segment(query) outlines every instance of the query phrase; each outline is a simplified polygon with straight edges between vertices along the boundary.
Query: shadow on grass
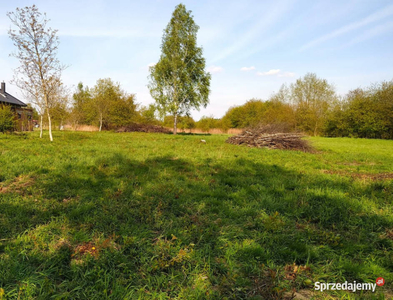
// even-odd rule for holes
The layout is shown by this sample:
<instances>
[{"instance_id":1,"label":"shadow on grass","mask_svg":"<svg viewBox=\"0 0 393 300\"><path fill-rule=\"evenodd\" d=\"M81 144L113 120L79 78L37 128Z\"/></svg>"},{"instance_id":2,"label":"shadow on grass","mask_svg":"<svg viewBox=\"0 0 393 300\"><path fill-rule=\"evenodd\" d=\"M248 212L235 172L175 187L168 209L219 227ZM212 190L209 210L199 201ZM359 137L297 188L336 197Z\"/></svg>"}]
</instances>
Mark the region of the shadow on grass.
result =
<instances>
[{"instance_id":1,"label":"shadow on grass","mask_svg":"<svg viewBox=\"0 0 393 300\"><path fill-rule=\"evenodd\" d=\"M237 159L228 165L218 164L209 159L196 163L167 156L138 161L130 159L119 153L109 157L98 157L93 165L65 165L35 184L42 196L36 201L29 195L8 194L0 201L2 242L0 249L8 257L2 264L10 269L0 273L0 281L4 286L16 288L15 282L25 282L32 278L42 285L44 280L51 281L52 295L70 292L69 297L85 297L73 288L95 286L87 292L88 298L110 288L119 297L125 297L131 291L126 286L132 286L134 291L154 282L148 288L150 292L163 293L171 297L178 295L181 287L186 295L195 296L196 276L206 276L210 283L199 288L217 297L246 298L259 289L256 278L268 278L264 272L274 269L276 273L289 265L313 265L317 276L323 276L317 268L326 268L326 264L331 263L329 273L333 278L365 281L384 272L387 279L393 275L388 271L392 265L386 252L392 245L391 239L381 238L385 228L393 227L392 219L370 210L363 200L375 194L373 190L358 190L348 197L348 192L354 189L351 182L338 181L324 176L310 176L287 170L275 165L265 165L245 159ZM76 267L72 265L72 254L77 245L110 236L118 246L100 256ZM67 239L67 247L55 247L51 250L39 249L35 245L55 244L60 239ZM268 297L270 290L280 285L278 275L274 282L261 292L260 296ZM302 282L295 279L287 281L293 287L302 287ZM39 243L33 239L38 234L48 241ZM380 256L378 263L371 260L378 252ZM103 276L108 282L97 287ZM68 282L63 286L57 283L63 281ZM33 289L36 297L41 292ZM170 279L160 279L171 275Z\"/></svg>"}]
</instances>

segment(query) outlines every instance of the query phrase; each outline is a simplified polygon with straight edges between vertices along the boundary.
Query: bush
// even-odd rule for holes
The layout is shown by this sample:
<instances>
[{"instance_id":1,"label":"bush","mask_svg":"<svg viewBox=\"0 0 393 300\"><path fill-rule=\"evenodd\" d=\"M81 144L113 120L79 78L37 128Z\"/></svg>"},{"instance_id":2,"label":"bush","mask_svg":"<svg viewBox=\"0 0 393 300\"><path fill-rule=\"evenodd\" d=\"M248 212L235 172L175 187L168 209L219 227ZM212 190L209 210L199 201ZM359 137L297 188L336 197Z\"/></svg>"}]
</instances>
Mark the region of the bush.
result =
<instances>
[{"instance_id":1,"label":"bush","mask_svg":"<svg viewBox=\"0 0 393 300\"><path fill-rule=\"evenodd\" d=\"M345 99L340 103L331 111L327 115L324 131L325 136L339 137L343 136L365 138L370 138L393 139L393 81L389 82L383 82L365 89L357 89L349 92Z\"/></svg>"},{"instance_id":2,"label":"bush","mask_svg":"<svg viewBox=\"0 0 393 300\"><path fill-rule=\"evenodd\" d=\"M8 131L13 131L15 128L16 123L14 114L9 106L3 106L5 105L1 106L0 107L0 132L4 133Z\"/></svg>"}]
</instances>

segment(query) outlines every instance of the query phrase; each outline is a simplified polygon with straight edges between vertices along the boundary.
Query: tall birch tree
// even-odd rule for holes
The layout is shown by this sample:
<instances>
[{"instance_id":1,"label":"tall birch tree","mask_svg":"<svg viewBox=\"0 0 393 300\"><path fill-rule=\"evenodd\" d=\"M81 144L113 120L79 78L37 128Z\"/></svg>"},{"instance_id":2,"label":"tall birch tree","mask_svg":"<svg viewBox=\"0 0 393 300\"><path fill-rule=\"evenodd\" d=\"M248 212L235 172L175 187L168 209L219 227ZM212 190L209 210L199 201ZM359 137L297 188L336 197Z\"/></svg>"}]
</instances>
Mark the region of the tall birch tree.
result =
<instances>
[{"instance_id":1,"label":"tall birch tree","mask_svg":"<svg viewBox=\"0 0 393 300\"><path fill-rule=\"evenodd\" d=\"M11 55L19 59L20 65L16 70L13 82L20 88L26 92L43 107L38 107L42 113L45 111L48 119L49 135L51 141L53 141L52 132L51 113L50 115L51 103L61 85L61 73L66 67L59 62L57 57L57 53L59 42L57 35L57 31L47 26L49 21L46 16L46 14L42 14L35 5L23 8L18 8L13 12L8 12L7 15L11 21L13 26L9 31L9 35L14 44L17 48L17 52Z\"/></svg>"},{"instance_id":2,"label":"tall birch tree","mask_svg":"<svg viewBox=\"0 0 393 300\"><path fill-rule=\"evenodd\" d=\"M158 63L150 68L150 81L148 86L151 94L155 100L158 108L162 115L169 114L173 115L174 119L174 128L173 133L177 134L177 125L178 117L189 113L192 108L199 110L201 106L206 107L209 102L210 84L211 77L210 73L205 72L205 60L202 55L203 53L202 48L197 46L197 34L199 27L194 21L190 11L187 11L183 4L179 4L175 9L171 19L164 32L161 48L162 52Z\"/></svg>"}]
</instances>

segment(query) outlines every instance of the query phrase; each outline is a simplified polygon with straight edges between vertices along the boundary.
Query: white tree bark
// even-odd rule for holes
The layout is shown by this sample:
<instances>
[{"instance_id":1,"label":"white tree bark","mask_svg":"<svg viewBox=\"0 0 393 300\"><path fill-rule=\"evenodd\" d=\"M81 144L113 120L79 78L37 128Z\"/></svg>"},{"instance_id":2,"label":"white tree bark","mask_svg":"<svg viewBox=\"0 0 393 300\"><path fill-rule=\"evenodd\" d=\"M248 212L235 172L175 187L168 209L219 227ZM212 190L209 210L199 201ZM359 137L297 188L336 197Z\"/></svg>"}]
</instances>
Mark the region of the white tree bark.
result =
<instances>
[{"instance_id":1,"label":"white tree bark","mask_svg":"<svg viewBox=\"0 0 393 300\"><path fill-rule=\"evenodd\" d=\"M100 133L102 129L103 117L101 112L100 117L100 124L99 131Z\"/></svg>"},{"instance_id":2,"label":"white tree bark","mask_svg":"<svg viewBox=\"0 0 393 300\"><path fill-rule=\"evenodd\" d=\"M42 138L43 134L43 114L41 114L40 117L40 138Z\"/></svg>"},{"instance_id":3,"label":"white tree bark","mask_svg":"<svg viewBox=\"0 0 393 300\"><path fill-rule=\"evenodd\" d=\"M177 113L175 113L174 116L174 130L173 134L176 135L177 133Z\"/></svg>"},{"instance_id":4,"label":"white tree bark","mask_svg":"<svg viewBox=\"0 0 393 300\"><path fill-rule=\"evenodd\" d=\"M48 122L49 132L50 141L52 142L53 141L52 132L51 119L49 111L49 109L47 109Z\"/></svg>"}]
</instances>

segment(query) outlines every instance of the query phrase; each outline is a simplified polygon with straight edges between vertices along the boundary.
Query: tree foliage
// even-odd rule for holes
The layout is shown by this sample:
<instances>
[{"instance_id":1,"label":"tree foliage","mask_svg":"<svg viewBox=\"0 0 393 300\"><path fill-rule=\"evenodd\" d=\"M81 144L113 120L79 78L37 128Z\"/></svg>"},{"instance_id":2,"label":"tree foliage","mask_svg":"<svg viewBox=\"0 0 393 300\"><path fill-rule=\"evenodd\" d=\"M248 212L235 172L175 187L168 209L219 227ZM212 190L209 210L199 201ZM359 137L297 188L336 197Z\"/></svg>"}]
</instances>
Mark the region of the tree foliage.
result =
<instances>
[{"instance_id":1,"label":"tree foliage","mask_svg":"<svg viewBox=\"0 0 393 300\"><path fill-rule=\"evenodd\" d=\"M202 48L197 46L197 33L199 28L195 23L191 14L183 4L179 4L176 8L169 23L164 31L161 48L161 55L157 64L150 68L150 78L149 89L152 96L155 100L158 108L163 115L170 114L174 116L174 134L176 134L177 122L177 117L189 113L191 109L199 109L201 106L206 107L209 101L208 98L210 91L210 81L211 77L210 73L205 72L205 60L202 55Z\"/></svg>"},{"instance_id":2,"label":"tree foliage","mask_svg":"<svg viewBox=\"0 0 393 300\"><path fill-rule=\"evenodd\" d=\"M82 124L91 125L98 125L100 132L103 128L107 129L121 127L132 123L138 118L137 113L137 109L136 98L134 94L129 94L122 90L119 83L115 83L109 78L98 79L95 86L91 89L83 86L83 83L79 83L75 92L73 95L73 105L71 117L75 126Z\"/></svg>"},{"instance_id":3,"label":"tree foliage","mask_svg":"<svg viewBox=\"0 0 393 300\"><path fill-rule=\"evenodd\" d=\"M57 87L57 88L52 94L52 98L50 102L51 115L53 123L59 127L61 130L66 120L68 119L70 111L69 110L70 99L69 95L69 91L67 87L63 85L61 85Z\"/></svg>"},{"instance_id":4,"label":"tree foliage","mask_svg":"<svg viewBox=\"0 0 393 300\"><path fill-rule=\"evenodd\" d=\"M303 78L299 78L296 82L289 87L283 85L278 92L272 95L269 100L265 101L254 99L249 100L243 105L230 108L224 117L222 123L232 128L243 128L251 126L271 124L285 123L287 127L293 130L299 130L311 134L317 135L322 133L328 113L337 99L333 86L323 79L319 79L314 73L308 73Z\"/></svg>"},{"instance_id":5,"label":"tree foliage","mask_svg":"<svg viewBox=\"0 0 393 300\"><path fill-rule=\"evenodd\" d=\"M219 119L214 118L214 116L204 116L196 123L196 127L200 129L204 132L209 132L210 129L219 128L221 128L221 120Z\"/></svg>"},{"instance_id":6,"label":"tree foliage","mask_svg":"<svg viewBox=\"0 0 393 300\"><path fill-rule=\"evenodd\" d=\"M223 130L230 128L244 128L261 124L289 123L294 127L294 115L292 107L287 103L282 102L274 95L271 100L265 101L257 99L252 99L248 101L243 105L230 108L222 119L220 126Z\"/></svg>"},{"instance_id":7,"label":"tree foliage","mask_svg":"<svg viewBox=\"0 0 393 300\"><path fill-rule=\"evenodd\" d=\"M72 98L72 105L71 120L75 127L81 124L91 124L94 118L94 115L90 107L92 104L92 97L89 88L84 86L82 82L79 82L75 91Z\"/></svg>"},{"instance_id":8,"label":"tree foliage","mask_svg":"<svg viewBox=\"0 0 393 300\"><path fill-rule=\"evenodd\" d=\"M93 102L93 107L97 115L99 123L99 131L102 131L102 127L104 120L107 124L110 108L110 103L116 101L120 96L120 87L114 84L112 80L108 78L109 79L98 79L96 84L92 90Z\"/></svg>"},{"instance_id":9,"label":"tree foliage","mask_svg":"<svg viewBox=\"0 0 393 300\"><path fill-rule=\"evenodd\" d=\"M364 89L359 88L351 91L342 99L337 96L332 85L325 80L318 78L315 74L309 73L288 87L284 84L278 92L272 95L268 101L252 99L240 106L231 107L221 120L221 127L238 128L243 128L260 124L278 124L285 123L289 129L302 131L309 134L337 137L349 137L372 138L393 139L393 81L375 84L368 88Z\"/></svg>"},{"instance_id":10,"label":"tree foliage","mask_svg":"<svg viewBox=\"0 0 393 300\"><path fill-rule=\"evenodd\" d=\"M149 104L149 106L143 106L143 105L139 107L139 112L137 112L139 116L138 119L139 122L143 124L159 125L161 123L160 122L157 118L156 114L157 110L156 106L153 104ZM173 122L172 124L168 127L172 126Z\"/></svg>"},{"instance_id":11,"label":"tree foliage","mask_svg":"<svg viewBox=\"0 0 393 300\"><path fill-rule=\"evenodd\" d=\"M321 133L326 119L327 113L337 98L334 87L326 81L328 80L318 78L315 73L308 73L303 78L299 78L295 83L291 85L291 98L295 112L296 127L302 131L316 135Z\"/></svg>"},{"instance_id":12,"label":"tree foliage","mask_svg":"<svg viewBox=\"0 0 393 300\"><path fill-rule=\"evenodd\" d=\"M349 92L346 96L343 101L337 104L328 116L323 133L328 136L336 136L334 137L344 136L366 138L372 138L393 139L393 81L389 81L374 85L366 89L357 89Z\"/></svg>"}]
</instances>

